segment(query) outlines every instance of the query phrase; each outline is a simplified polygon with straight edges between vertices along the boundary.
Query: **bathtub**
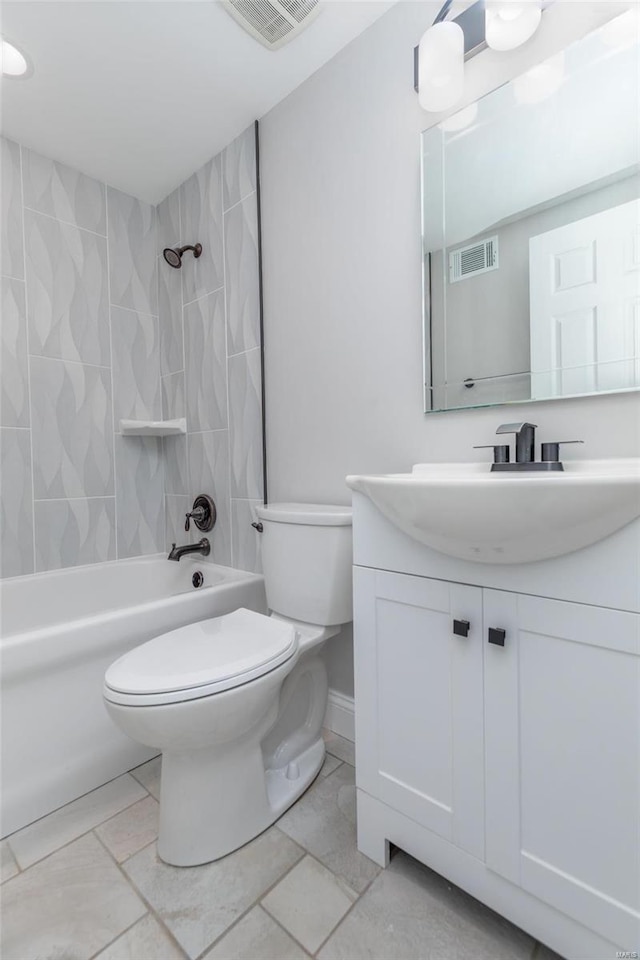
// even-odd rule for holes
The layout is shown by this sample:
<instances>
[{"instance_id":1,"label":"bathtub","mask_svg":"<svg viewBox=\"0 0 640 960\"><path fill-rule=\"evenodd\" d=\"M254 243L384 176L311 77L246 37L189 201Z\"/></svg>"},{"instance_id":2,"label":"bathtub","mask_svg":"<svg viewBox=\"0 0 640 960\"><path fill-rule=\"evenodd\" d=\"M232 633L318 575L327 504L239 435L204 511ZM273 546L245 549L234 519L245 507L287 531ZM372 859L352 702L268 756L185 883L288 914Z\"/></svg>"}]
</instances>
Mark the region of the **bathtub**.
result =
<instances>
[{"instance_id":1,"label":"bathtub","mask_svg":"<svg viewBox=\"0 0 640 960\"><path fill-rule=\"evenodd\" d=\"M132 742L115 728L102 703L102 687L105 670L115 659L139 644L182 625L229 612L241 606L266 613L264 582L260 576L205 562L200 558L184 557L179 563L169 562L164 555L92 565L0 581L0 637L1 731L1 778L0 836L7 835L141 763L157 753ZM205 576L200 588L193 587L192 576L198 570Z\"/></svg>"}]
</instances>

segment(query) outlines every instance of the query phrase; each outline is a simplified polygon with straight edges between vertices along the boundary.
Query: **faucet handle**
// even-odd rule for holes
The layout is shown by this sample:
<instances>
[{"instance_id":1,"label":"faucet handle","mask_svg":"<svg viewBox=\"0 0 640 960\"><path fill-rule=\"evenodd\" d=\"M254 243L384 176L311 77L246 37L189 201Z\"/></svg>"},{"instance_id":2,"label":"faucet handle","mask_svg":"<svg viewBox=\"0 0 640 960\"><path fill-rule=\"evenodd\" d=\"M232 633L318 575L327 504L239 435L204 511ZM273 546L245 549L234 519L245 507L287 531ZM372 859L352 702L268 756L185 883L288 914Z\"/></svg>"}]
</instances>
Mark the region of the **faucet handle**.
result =
<instances>
[{"instance_id":1,"label":"faucet handle","mask_svg":"<svg viewBox=\"0 0 640 960\"><path fill-rule=\"evenodd\" d=\"M493 450L493 463L508 463L510 460L510 450L508 444L489 444L487 445L474 445L473 449L489 449Z\"/></svg>"},{"instance_id":2,"label":"faucet handle","mask_svg":"<svg viewBox=\"0 0 640 960\"><path fill-rule=\"evenodd\" d=\"M541 460L544 462L559 462L559 449L560 445L571 444L582 444L586 441L580 440L572 440L568 441L559 441L542 443L541 448Z\"/></svg>"}]
</instances>

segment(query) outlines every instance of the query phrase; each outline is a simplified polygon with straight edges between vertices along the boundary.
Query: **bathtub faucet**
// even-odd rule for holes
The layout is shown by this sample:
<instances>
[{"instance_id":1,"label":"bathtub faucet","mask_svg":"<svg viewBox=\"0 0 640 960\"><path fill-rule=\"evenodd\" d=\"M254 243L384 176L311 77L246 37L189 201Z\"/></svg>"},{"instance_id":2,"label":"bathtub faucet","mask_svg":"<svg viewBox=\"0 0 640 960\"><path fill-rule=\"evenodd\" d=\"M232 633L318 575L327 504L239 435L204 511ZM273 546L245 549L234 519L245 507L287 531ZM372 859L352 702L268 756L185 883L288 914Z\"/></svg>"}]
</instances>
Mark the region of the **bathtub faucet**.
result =
<instances>
[{"instance_id":1,"label":"bathtub faucet","mask_svg":"<svg viewBox=\"0 0 640 960\"><path fill-rule=\"evenodd\" d=\"M197 543L184 545L179 547L173 542L172 547L167 559L178 561L185 555L198 553L204 556L208 556L211 548L209 540L205 536Z\"/></svg>"}]
</instances>

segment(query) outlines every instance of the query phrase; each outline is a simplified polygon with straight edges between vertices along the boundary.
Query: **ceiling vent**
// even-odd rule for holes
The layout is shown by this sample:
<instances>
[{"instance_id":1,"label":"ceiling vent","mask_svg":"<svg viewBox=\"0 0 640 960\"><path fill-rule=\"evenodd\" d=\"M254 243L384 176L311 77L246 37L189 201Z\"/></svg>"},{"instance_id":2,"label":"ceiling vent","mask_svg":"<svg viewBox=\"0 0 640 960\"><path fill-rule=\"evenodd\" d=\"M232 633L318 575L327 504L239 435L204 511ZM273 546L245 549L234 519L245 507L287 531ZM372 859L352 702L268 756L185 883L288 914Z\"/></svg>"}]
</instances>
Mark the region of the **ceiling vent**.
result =
<instances>
[{"instance_id":1,"label":"ceiling vent","mask_svg":"<svg viewBox=\"0 0 640 960\"><path fill-rule=\"evenodd\" d=\"M223 5L229 14L252 36L269 49L275 50L292 40L313 20L320 10L319 0L223 0Z\"/></svg>"},{"instance_id":2,"label":"ceiling vent","mask_svg":"<svg viewBox=\"0 0 640 960\"><path fill-rule=\"evenodd\" d=\"M449 257L449 282L452 283L498 269L498 237L497 235L450 252Z\"/></svg>"}]
</instances>

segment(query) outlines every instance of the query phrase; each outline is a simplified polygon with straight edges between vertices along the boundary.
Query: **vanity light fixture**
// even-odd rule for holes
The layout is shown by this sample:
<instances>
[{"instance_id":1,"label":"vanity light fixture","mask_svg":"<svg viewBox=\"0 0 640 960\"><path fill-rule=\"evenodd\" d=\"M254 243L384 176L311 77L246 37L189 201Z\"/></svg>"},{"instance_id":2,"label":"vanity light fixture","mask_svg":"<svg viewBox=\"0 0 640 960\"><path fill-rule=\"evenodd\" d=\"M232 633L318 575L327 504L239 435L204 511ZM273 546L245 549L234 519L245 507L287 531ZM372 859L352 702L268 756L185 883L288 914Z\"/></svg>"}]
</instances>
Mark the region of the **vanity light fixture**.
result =
<instances>
[{"instance_id":1,"label":"vanity light fixture","mask_svg":"<svg viewBox=\"0 0 640 960\"><path fill-rule=\"evenodd\" d=\"M552 0L477 0L453 20L446 20L453 0L446 0L432 24L423 35L418 46L414 50L414 84L422 108L430 112L441 112L451 108L462 98L464 86L464 62L488 46L495 50L511 50L524 43L534 34L541 20L542 10Z\"/></svg>"},{"instance_id":2,"label":"vanity light fixture","mask_svg":"<svg viewBox=\"0 0 640 960\"><path fill-rule=\"evenodd\" d=\"M32 74L32 69L28 59L24 53L13 43L3 38L0 41L0 72L3 77L12 78L22 78Z\"/></svg>"}]
</instances>

